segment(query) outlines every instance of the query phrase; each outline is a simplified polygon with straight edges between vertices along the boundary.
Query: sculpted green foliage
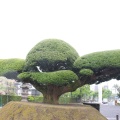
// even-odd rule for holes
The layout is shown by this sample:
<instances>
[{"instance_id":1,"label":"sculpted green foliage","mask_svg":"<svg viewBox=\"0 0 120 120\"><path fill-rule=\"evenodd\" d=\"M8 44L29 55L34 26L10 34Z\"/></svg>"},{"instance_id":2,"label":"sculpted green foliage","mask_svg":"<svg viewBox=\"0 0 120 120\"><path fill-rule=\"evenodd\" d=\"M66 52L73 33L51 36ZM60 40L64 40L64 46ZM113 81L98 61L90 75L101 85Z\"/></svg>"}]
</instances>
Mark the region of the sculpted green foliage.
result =
<instances>
[{"instance_id":1,"label":"sculpted green foliage","mask_svg":"<svg viewBox=\"0 0 120 120\"><path fill-rule=\"evenodd\" d=\"M24 66L25 60L21 59L0 59L0 74L1 76L9 72L14 71L18 72L22 72Z\"/></svg>"},{"instance_id":2,"label":"sculpted green foliage","mask_svg":"<svg viewBox=\"0 0 120 120\"><path fill-rule=\"evenodd\" d=\"M91 70L89 69L81 69L79 73L80 73L81 76L85 76L83 75L87 76L91 76L95 73Z\"/></svg>"},{"instance_id":3,"label":"sculpted green foliage","mask_svg":"<svg viewBox=\"0 0 120 120\"><path fill-rule=\"evenodd\" d=\"M51 84L58 86L70 84L72 84L72 82L76 82L74 81L78 80L78 76L73 72L69 70L60 70L62 71L50 72L41 73L35 72L29 72L21 73L18 77L24 80L24 81L28 81L29 78L29 82L35 81L39 84L44 85L53 85Z\"/></svg>"},{"instance_id":4,"label":"sculpted green foliage","mask_svg":"<svg viewBox=\"0 0 120 120\"><path fill-rule=\"evenodd\" d=\"M48 39L44 40L40 42L36 45L31 50L28 54L26 58L26 62L25 71L37 71L36 66L40 66L40 68L44 71L55 71L61 69L61 66L65 67L65 69L68 68L66 69L71 69L75 60L77 59L78 55L78 54L75 49L65 42L61 40L55 39Z\"/></svg>"},{"instance_id":5,"label":"sculpted green foliage","mask_svg":"<svg viewBox=\"0 0 120 120\"><path fill-rule=\"evenodd\" d=\"M112 50L110 51L97 52L89 54L88 54L78 58L75 62L74 65L74 67L79 69L86 68L90 69L94 71L96 71L100 69L109 68L120 68L120 50Z\"/></svg>"},{"instance_id":6,"label":"sculpted green foliage","mask_svg":"<svg viewBox=\"0 0 120 120\"><path fill-rule=\"evenodd\" d=\"M94 53L88 54L78 58L74 63L74 68L78 70L76 71L82 71L84 69L88 69L92 70L94 74L93 74L90 79L90 76L88 79L86 78L85 77L86 81L84 84L90 84L97 83L97 84L101 82L107 81L111 79L118 79L119 81L120 77L120 50L111 50L109 51L96 52Z\"/></svg>"}]
</instances>

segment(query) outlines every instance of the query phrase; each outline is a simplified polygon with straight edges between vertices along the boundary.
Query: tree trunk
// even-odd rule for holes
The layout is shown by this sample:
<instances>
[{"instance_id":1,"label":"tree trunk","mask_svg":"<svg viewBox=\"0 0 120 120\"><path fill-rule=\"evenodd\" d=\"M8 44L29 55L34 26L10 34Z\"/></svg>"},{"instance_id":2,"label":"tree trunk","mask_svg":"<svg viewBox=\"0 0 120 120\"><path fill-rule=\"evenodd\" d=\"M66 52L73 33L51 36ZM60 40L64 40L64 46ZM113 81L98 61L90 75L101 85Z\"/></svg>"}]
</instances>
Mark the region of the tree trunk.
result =
<instances>
[{"instance_id":1,"label":"tree trunk","mask_svg":"<svg viewBox=\"0 0 120 120\"><path fill-rule=\"evenodd\" d=\"M78 81L74 82L72 85L64 86L60 86L52 85L46 86L46 89L42 89L41 93L42 91L43 94L44 99L43 97L43 103L54 104L59 104L59 97L63 94L67 92L71 92L76 90L76 87L77 89L79 85L80 87L80 81Z\"/></svg>"},{"instance_id":2,"label":"tree trunk","mask_svg":"<svg viewBox=\"0 0 120 120\"><path fill-rule=\"evenodd\" d=\"M54 104L59 104L59 97L61 96L62 92L60 87L52 85L49 86L48 85L46 90L42 92L43 94L44 99L43 97L43 103Z\"/></svg>"},{"instance_id":3,"label":"tree trunk","mask_svg":"<svg viewBox=\"0 0 120 120\"><path fill-rule=\"evenodd\" d=\"M59 97L63 94L67 92L71 92L76 90L77 87L81 85L80 81L78 81L74 82L72 85L68 85L64 86L65 85L61 86L52 85L44 86L39 86L38 84L34 84L34 86L38 91L42 92L44 98L43 99L43 103L52 104L59 104Z\"/></svg>"},{"instance_id":4,"label":"tree trunk","mask_svg":"<svg viewBox=\"0 0 120 120\"><path fill-rule=\"evenodd\" d=\"M44 98L43 99L43 103L54 104L59 104L59 96L58 96L54 94L43 94Z\"/></svg>"}]
</instances>

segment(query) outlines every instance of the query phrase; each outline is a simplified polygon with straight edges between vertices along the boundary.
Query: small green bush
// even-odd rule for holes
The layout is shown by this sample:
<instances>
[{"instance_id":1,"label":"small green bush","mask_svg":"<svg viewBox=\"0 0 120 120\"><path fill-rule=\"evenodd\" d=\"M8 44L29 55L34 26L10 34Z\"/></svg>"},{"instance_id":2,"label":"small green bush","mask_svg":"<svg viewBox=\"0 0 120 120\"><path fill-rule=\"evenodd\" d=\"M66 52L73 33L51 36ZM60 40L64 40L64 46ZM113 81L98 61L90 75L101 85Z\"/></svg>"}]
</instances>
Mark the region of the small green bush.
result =
<instances>
[{"instance_id":1,"label":"small green bush","mask_svg":"<svg viewBox=\"0 0 120 120\"><path fill-rule=\"evenodd\" d=\"M42 102L43 101L43 97L39 96L28 96L28 98L27 98L29 102Z\"/></svg>"}]
</instances>

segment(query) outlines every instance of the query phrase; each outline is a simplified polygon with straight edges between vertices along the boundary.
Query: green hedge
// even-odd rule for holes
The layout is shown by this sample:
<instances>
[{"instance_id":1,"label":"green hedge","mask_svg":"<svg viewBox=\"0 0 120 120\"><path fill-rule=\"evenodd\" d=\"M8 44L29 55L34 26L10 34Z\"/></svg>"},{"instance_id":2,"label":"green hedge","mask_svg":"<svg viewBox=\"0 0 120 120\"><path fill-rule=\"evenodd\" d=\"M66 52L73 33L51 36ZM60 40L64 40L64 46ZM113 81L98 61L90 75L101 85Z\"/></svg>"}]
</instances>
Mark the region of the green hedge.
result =
<instances>
[{"instance_id":1,"label":"green hedge","mask_svg":"<svg viewBox=\"0 0 120 120\"><path fill-rule=\"evenodd\" d=\"M59 104L63 104L76 103L77 102L77 98L65 97L60 97L59 100Z\"/></svg>"},{"instance_id":2,"label":"green hedge","mask_svg":"<svg viewBox=\"0 0 120 120\"><path fill-rule=\"evenodd\" d=\"M39 96L28 96L27 100L30 102L42 102L43 101L43 97Z\"/></svg>"},{"instance_id":3,"label":"green hedge","mask_svg":"<svg viewBox=\"0 0 120 120\"><path fill-rule=\"evenodd\" d=\"M59 104L63 104L74 103L77 101L76 98L64 97L60 97L59 100ZM31 102L43 102L43 97L39 96L28 96L28 101Z\"/></svg>"},{"instance_id":4,"label":"green hedge","mask_svg":"<svg viewBox=\"0 0 120 120\"><path fill-rule=\"evenodd\" d=\"M21 98L21 96L10 96L8 95L7 97L6 95L2 95L0 96L0 107L2 103L2 106L3 106L9 102L11 101L21 101L22 98ZM59 102L61 104L75 103L76 102L76 98L71 98L71 97L61 97L59 98ZM42 96L28 96L28 98L27 98L28 102L43 102L43 97ZM2 96L2 99L1 99L1 96ZM2 101L1 101L2 100Z\"/></svg>"}]
</instances>

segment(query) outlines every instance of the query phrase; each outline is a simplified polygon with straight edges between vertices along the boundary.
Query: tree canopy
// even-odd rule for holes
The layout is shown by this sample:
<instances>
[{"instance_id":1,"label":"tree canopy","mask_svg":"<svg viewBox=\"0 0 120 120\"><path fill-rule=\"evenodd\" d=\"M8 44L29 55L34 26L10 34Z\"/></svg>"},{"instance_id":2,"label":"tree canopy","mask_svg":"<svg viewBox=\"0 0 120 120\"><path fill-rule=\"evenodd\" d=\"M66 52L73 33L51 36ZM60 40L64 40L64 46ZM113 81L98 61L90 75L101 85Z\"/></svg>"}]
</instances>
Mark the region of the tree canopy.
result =
<instances>
[{"instance_id":1,"label":"tree canopy","mask_svg":"<svg viewBox=\"0 0 120 120\"><path fill-rule=\"evenodd\" d=\"M12 79L18 79L17 76L18 74L22 72L24 67L25 61L26 60L21 59L14 58L10 59L0 59L0 76L4 76L10 79L14 78Z\"/></svg>"},{"instance_id":2,"label":"tree canopy","mask_svg":"<svg viewBox=\"0 0 120 120\"><path fill-rule=\"evenodd\" d=\"M90 84L103 82L109 80L113 78L119 80L120 78L120 50L114 50L98 52L88 54L80 57L76 51L72 46L65 42L61 40L55 39L47 39L40 42L33 47L29 52L25 60L18 59L14 59L0 60L0 75L7 76L8 78L11 77L15 77L19 78L22 82L30 83L38 90L43 93L44 99L44 103L58 104L58 100L61 95L67 92L71 92L76 90L78 88L86 84Z\"/></svg>"},{"instance_id":3,"label":"tree canopy","mask_svg":"<svg viewBox=\"0 0 120 120\"><path fill-rule=\"evenodd\" d=\"M61 40L55 39L48 39L44 40L40 42L31 49L26 58L25 71L38 71L36 67L36 66L40 66L40 69L42 69L42 71L47 72L59 70L64 69L71 69L75 60L78 58L78 54L75 49L65 42Z\"/></svg>"},{"instance_id":4,"label":"tree canopy","mask_svg":"<svg viewBox=\"0 0 120 120\"><path fill-rule=\"evenodd\" d=\"M120 50L108 50L110 51L105 51L92 53L82 56L76 59L76 61L74 63L74 68L79 72L79 76L81 77L83 76L87 76L91 74L91 78L84 80L87 82L84 82L90 84L103 82L111 79L115 79L119 80L120 78Z\"/></svg>"},{"instance_id":5,"label":"tree canopy","mask_svg":"<svg viewBox=\"0 0 120 120\"><path fill-rule=\"evenodd\" d=\"M81 57L80 57L75 61L74 66L79 69L85 68L93 70L94 72L98 71L102 69L109 68L117 68L119 67L120 69L120 50L109 50L111 51L107 51L97 52L85 55Z\"/></svg>"},{"instance_id":6,"label":"tree canopy","mask_svg":"<svg viewBox=\"0 0 120 120\"><path fill-rule=\"evenodd\" d=\"M109 99L111 97L112 93L112 91L108 89L102 89L102 98L106 98Z\"/></svg>"}]
</instances>

